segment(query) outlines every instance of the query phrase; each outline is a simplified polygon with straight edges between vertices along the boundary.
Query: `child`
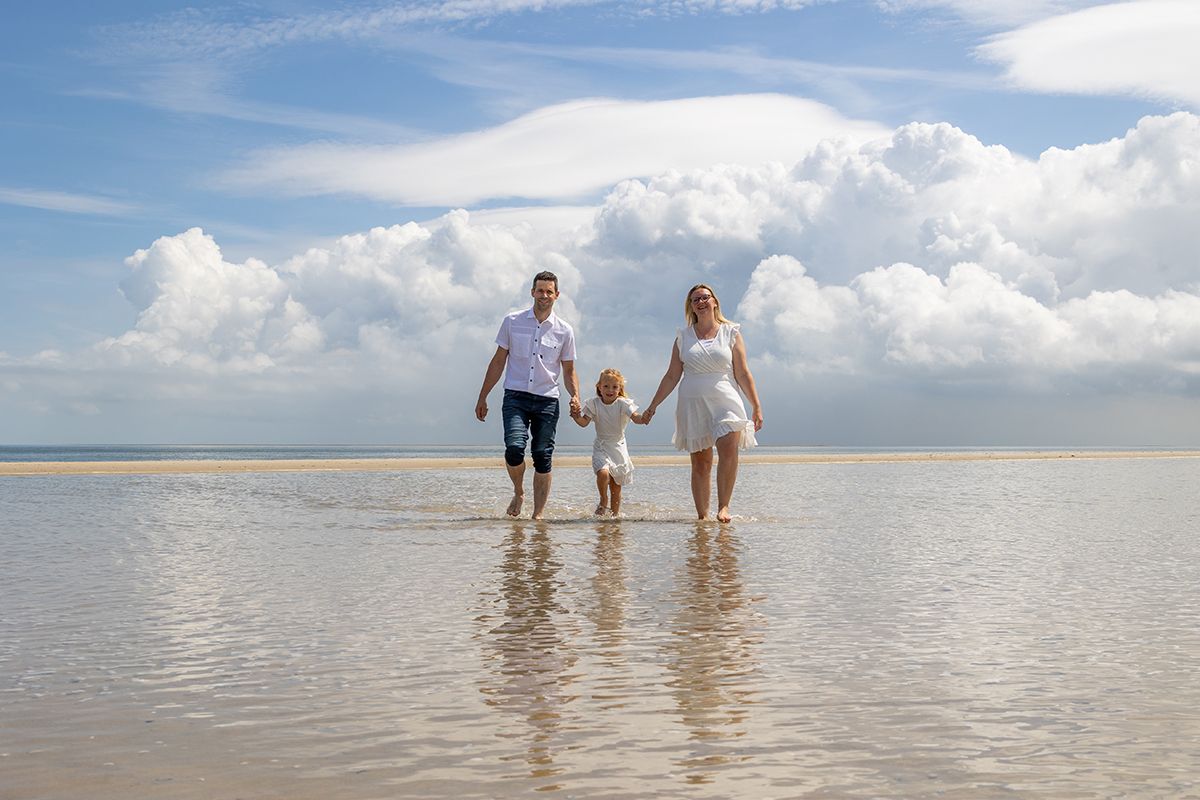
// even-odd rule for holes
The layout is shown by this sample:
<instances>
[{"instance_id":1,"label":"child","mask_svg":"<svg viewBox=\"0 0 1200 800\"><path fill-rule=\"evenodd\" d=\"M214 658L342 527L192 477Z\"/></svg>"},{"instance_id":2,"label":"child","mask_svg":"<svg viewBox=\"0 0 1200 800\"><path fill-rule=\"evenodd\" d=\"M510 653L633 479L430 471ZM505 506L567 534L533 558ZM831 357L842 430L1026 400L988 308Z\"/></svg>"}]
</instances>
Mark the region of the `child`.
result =
<instances>
[{"instance_id":1,"label":"child","mask_svg":"<svg viewBox=\"0 0 1200 800\"><path fill-rule=\"evenodd\" d=\"M596 396L585 401L580 412L571 416L579 426L585 427L594 420L596 426L596 437L593 448L593 468L596 474L599 502L594 514L618 516L620 510L622 486L630 482L634 468L628 453L624 432L628 420L641 424L643 420L638 408L626 394L624 377L617 369L603 369L596 384Z\"/></svg>"}]
</instances>

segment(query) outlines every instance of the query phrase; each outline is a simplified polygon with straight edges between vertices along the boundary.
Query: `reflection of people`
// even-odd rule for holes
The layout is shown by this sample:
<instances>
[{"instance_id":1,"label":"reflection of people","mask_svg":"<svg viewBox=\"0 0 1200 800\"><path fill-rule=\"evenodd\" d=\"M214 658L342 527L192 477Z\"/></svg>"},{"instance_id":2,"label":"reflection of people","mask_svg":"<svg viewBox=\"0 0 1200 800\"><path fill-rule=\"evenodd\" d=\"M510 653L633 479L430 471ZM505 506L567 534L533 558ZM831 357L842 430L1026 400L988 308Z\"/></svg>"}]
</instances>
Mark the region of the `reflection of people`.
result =
<instances>
[{"instance_id":1,"label":"reflection of people","mask_svg":"<svg viewBox=\"0 0 1200 800\"><path fill-rule=\"evenodd\" d=\"M755 629L759 621L745 592L739 568L738 543L730 528L714 529L699 521L690 542L687 563L677 574L677 584L672 594L679 606L671 625L676 635L669 638L666 648L666 666L673 676L669 683L682 721L689 730L693 745L680 763L687 769L686 780L690 783L706 783L712 780L710 769L748 756L738 753L734 745L745 733L750 711L755 702L753 681L757 668L754 651L762 636Z\"/></svg>"},{"instance_id":2,"label":"reflection of people","mask_svg":"<svg viewBox=\"0 0 1200 800\"><path fill-rule=\"evenodd\" d=\"M500 568L499 602L489 599L483 604L487 611L479 617L485 625L485 664L494 678L481 687L488 707L516 714L528 727L530 736L524 757L534 778L549 778L564 772L555 762L556 753L566 746L561 740L563 728L569 727L565 709L574 698L565 688L573 679L572 668L577 660L574 643L580 633L557 598L562 581L558 574L563 566L544 522L526 534L526 523L518 521L504 543L504 555Z\"/></svg>"},{"instance_id":3,"label":"reflection of people","mask_svg":"<svg viewBox=\"0 0 1200 800\"><path fill-rule=\"evenodd\" d=\"M602 664L611 667L624 666L625 660L621 648L626 638L625 617L629 594L625 561L625 539L619 521L603 521L596 525L597 538L594 550L595 574L591 581L595 603L586 613L595 626L595 638L599 648L597 652ZM629 687L625 680L606 681L608 698L615 707L621 707L629 696L618 694L617 690Z\"/></svg>"},{"instance_id":4,"label":"reflection of people","mask_svg":"<svg viewBox=\"0 0 1200 800\"><path fill-rule=\"evenodd\" d=\"M593 445L592 467L595 472L599 499L595 514L617 516L620 512L622 487L631 481L634 469L625 441L625 429L628 421L644 422L636 404L626 394L624 377L617 369L608 368L601 371L596 387L596 396L584 401L580 413L573 413L572 417L580 427L585 427L594 420L597 435Z\"/></svg>"},{"instance_id":5,"label":"reflection of people","mask_svg":"<svg viewBox=\"0 0 1200 800\"><path fill-rule=\"evenodd\" d=\"M713 448L715 443L719 459L717 469L718 521L727 522L731 519L729 507L736 482L739 450L756 446L755 433L762 428L763 415L754 380L749 369L746 348L737 324L732 323L722 315L718 298L709 285L697 284L686 294L685 315L688 326L677 333L668 368L652 401L642 414L646 421L653 417L659 405L679 386L673 444L691 455L691 487L698 518L707 519L710 507ZM749 417L738 391L739 387L751 404L752 411Z\"/></svg>"},{"instance_id":6,"label":"reflection of people","mask_svg":"<svg viewBox=\"0 0 1200 800\"><path fill-rule=\"evenodd\" d=\"M505 441L505 461L515 492L506 513L514 517L520 514L524 498L525 446L531 435L530 452L535 469L533 519L541 519L551 486L552 457L559 411L559 380L561 372L570 396L570 411L575 414L579 411L578 382L574 369L575 341L572 327L552 312L559 294L558 279L552 272L540 272L535 276L531 292L534 302L532 308L505 316L496 338L497 349L487 368L475 410L477 419L484 421L488 412L486 397L503 374L504 378L503 422Z\"/></svg>"}]
</instances>

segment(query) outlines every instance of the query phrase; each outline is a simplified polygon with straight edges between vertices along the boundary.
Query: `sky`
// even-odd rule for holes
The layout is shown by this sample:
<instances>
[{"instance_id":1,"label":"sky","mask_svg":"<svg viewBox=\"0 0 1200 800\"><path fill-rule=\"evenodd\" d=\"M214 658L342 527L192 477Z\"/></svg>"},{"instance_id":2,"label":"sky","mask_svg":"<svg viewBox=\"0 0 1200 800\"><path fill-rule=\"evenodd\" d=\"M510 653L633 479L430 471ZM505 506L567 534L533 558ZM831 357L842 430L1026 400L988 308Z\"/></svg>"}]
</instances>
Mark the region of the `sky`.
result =
<instances>
[{"instance_id":1,"label":"sky","mask_svg":"<svg viewBox=\"0 0 1200 800\"><path fill-rule=\"evenodd\" d=\"M472 412L502 315L528 306L531 276L543 268L560 275L558 313L575 327L585 394L603 367L620 368L636 401L648 402L666 366L688 286L708 282L742 332L764 407L763 445L1200 447L1200 52L1200 3L1188 0L1099 3L1078 0L772 0L452 0L418 3L280 0L223 3L50 1L7 6L0 44L0 443L206 443L487 444L501 440L499 419L477 422ZM630 431L631 444L667 445L672 415L660 413L652 425ZM560 424L559 442L585 444L591 432Z\"/></svg>"}]
</instances>

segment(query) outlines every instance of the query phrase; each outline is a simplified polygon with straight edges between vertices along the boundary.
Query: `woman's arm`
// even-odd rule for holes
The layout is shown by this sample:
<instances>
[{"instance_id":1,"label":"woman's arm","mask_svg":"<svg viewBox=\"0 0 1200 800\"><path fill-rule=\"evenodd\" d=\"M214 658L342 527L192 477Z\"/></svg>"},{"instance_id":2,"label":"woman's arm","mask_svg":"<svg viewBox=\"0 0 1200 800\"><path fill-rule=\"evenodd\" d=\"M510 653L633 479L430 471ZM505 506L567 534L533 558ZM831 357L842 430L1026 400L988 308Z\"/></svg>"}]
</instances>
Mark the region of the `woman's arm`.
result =
<instances>
[{"instance_id":1,"label":"woman's arm","mask_svg":"<svg viewBox=\"0 0 1200 800\"><path fill-rule=\"evenodd\" d=\"M740 332L735 333L732 351L733 355L733 368L735 381L752 406L751 418L754 424L755 431L761 430L763 423L763 415L754 380L748 365L748 359L744 342Z\"/></svg>"},{"instance_id":2,"label":"woman's arm","mask_svg":"<svg viewBox=\"0 0 1200 800\"><path fill-rule=\"evenodd\" d=\"M673 345L670 362L652 401L641 414L641 424L648 424L654 415L657 408L674 390L682 377L683 371L683 363L680 356L678 342Z\"/></svg>"}]
</instances>

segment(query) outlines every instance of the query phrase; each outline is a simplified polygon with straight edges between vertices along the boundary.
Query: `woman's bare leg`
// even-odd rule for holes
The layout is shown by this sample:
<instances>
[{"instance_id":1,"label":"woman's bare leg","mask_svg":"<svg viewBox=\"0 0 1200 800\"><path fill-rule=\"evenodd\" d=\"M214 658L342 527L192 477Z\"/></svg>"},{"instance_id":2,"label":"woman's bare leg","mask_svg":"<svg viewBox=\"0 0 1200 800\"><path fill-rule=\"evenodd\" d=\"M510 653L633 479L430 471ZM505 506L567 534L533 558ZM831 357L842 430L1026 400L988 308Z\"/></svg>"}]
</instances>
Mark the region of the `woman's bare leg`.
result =
<instances>
[{"instance_id":1,"label":"woman's bare leg","mask_svg":"<svg viewBox=\"0 0 1200 800\"><path fill-rule=\"evenodd\" d=\"M691 453L691 488L698 519L707 519L709 511L711 498L711 478L713 459L713 450L709 448Z\"/></svg>"},{"instance_id":2,"label":"woman's bare leg","mask_svg":"<svg viewBox=\"0 0 1200 800\"><path fill-rule=\"evenodd\" d=\"M729 508L731 501L737 476L739 457L739 450L742 432L735 431L721 437L717 440L716 447L718 455L717 476L717 486L718 506L717 519L721 522L729 522L732 518Z\"/></svg>"}]
</instances>

